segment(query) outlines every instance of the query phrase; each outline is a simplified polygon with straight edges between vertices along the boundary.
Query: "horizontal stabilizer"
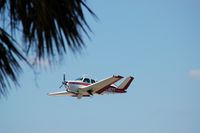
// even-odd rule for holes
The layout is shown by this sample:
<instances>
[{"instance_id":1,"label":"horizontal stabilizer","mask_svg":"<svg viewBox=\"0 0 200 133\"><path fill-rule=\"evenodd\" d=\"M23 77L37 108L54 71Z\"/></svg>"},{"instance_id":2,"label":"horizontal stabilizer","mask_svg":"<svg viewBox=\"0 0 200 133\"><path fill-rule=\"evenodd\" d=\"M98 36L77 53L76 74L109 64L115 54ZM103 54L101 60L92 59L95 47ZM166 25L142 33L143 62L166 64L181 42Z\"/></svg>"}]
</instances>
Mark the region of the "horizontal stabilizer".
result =
<instances>
[{"instance_id":1,"label":"horizontal stabilizer","mask_svg":"<svg viewBox=\"0 0 200 133\"><path fill-rule=\"evenodd\" d=\"M133 80L135 78L131 76L127 77L118 87L120 89L125 90L123 91L127 90L127 89Z\"/></svg>"}]
</instances>

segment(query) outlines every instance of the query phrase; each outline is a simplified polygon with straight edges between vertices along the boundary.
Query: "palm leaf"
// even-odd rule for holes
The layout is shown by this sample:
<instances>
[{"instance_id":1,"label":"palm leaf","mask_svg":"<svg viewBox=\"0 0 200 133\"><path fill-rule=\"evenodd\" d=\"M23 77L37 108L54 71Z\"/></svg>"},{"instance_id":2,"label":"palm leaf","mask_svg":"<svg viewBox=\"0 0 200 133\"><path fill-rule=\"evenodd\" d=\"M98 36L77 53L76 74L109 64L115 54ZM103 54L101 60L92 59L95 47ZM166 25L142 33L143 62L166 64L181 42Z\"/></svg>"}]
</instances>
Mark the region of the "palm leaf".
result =
<instances>
[{"instance_id":1,"label":"palm leaf","mask_svg":"<svg viewBox=\"0 0 200 133\"><path fill-rule=\"evenodd\" d=\"M0 94L6 96L7 92L8 92L7 88L9 87L10 89L10 83L11 81L14 82L15 85L19 85L18 84L17 76L21 71L22 70L18 62L19 60L23 60L27 62L25 58L16 47L15 48L16 43L11 36L6 33L1 27L0 29Z\"/></svg>"},{"instance_id":2,"label":"palm leaf","mask_svg":"<svg viewBox=\"0 0 200 133\"><path fill-rule=\"evenodd\" d=\"M59 57L66 53L68 48L74 52L79 52L85 45L82 36L82 32L89 37L88 31L92 31L91 30L84 17L83 8L85 8L93 16L97 17L87 5L85 0L0 0L0 17L4 16L2 20L10 25L11 33L16 32L21 32L17 29L22 29L22 34L24 42L23 49L25 49L27 54L34 53L38 59L54 59L56 54L58 58ZM5 95L9 86L12 80L16 86L18 83L16 78L22 70L20 66L19 61L21 59L26 61L26 59L21 55L25 54L20 52L16 49L17 43L13 39L6 31L1 28L0 31L0 56L1 54L0 61L0 94ZM7 16L8 13L9 19Z\"/></svg>"}]
</instances>

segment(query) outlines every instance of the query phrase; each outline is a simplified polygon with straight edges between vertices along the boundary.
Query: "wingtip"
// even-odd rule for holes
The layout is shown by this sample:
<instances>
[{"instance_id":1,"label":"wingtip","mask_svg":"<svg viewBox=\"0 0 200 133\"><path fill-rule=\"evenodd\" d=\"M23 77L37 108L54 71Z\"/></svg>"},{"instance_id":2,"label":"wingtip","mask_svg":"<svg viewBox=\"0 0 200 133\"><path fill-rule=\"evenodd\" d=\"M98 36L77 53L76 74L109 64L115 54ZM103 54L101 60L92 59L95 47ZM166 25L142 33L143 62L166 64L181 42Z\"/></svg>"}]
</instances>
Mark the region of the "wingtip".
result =
<instances>
[{"instance_id":1,"label":"wingtip","mask_svg":"<svg viewBox=\"0 0 200 133\"><path fill-rule=\"evenodd\" d=\"M51 93L47 93L48 96L51 96Z\"/></svg>"},{"instance_id":2,"label":"wingtip","mask_svg":"<svg viewBox=\"0 0 200 133\"><path fill-rule=\"evenodd\" d=\"M121 78L120 79L124 77L120 75L113 75L113 77L117 78Z\"/></svg>"}]
</instances>

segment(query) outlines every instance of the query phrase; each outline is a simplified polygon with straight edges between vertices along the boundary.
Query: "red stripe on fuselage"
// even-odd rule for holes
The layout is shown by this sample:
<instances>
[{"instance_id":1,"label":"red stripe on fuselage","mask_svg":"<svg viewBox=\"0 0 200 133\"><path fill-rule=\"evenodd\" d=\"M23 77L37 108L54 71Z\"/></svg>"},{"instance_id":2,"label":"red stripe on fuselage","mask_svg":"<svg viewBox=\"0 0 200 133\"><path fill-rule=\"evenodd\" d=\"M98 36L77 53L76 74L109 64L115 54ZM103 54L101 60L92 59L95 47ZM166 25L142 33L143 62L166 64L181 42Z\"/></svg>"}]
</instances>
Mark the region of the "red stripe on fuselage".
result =
<instances>
[{"instance_id":1,"label":"red stripe on fuselage","mask_svg":"<svg viewBox=\"0 0 200 133\"><path fill-rule=\"evenodd\" d=\"M86 86L91 85L89 83L81 82L68 82L69 84L73 84Z\"/></svg>"}]
</instances>

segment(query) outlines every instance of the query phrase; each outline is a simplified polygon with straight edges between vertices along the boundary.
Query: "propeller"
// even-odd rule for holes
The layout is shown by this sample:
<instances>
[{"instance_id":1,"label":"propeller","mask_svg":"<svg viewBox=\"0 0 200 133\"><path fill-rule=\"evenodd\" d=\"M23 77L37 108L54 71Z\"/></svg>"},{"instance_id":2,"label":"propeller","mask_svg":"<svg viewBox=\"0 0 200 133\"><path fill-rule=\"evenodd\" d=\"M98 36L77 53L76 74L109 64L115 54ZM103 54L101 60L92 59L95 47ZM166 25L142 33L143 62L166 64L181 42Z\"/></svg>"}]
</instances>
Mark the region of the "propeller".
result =
<instances>
[{"instance_id":1,"label":"propeller","mask_svg":"<svg viewBox=\"0 0 200 133\"><path fill-rule=\"evenodd\" d=\"M66 81L65 80L65 74L63 74L63 80L61 86L58 88L61 88L64 84L65 86Z\"/></svg>"}]
</instances>

